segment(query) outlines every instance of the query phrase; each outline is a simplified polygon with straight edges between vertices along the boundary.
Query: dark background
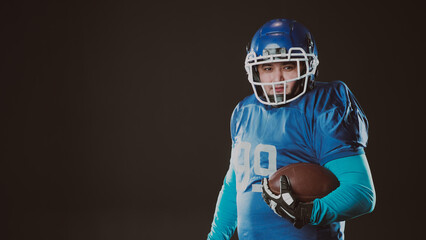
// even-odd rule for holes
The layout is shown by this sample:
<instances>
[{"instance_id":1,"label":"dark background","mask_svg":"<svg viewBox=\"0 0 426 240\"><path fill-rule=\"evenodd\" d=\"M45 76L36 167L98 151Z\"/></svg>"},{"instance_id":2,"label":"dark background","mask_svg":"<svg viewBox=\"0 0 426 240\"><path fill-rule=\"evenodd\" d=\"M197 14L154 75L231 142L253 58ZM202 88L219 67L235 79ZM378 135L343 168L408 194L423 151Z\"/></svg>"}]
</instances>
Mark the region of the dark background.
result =
<instances>
[{"instance_id":1,"label":"dark background","mask_svg":"<svg viewBox=\"0 0 426 240\"><path fill-rule=\"evenodd\" d=\"M205 239L210 227L218 192L229 163L230 152L229 119L235 105L244 97L252 93L244 70L245 46L259 27L268 20L281 17L296 19L308 27L316 38L319 51L321 81L343 80L357 97L370 121L370 138L367 153L377 192L377 206L372 214L348 221L346 231L347 239L409 239L421 232L425 210L421 195L424 190L423 172L419 163L425 160L422 149L425 144L424 91L424 39L422 35L424 20L418 4L409 1L376 3L355 1L288 1L168 2L64 1L2 1L0 5L1 47L0 103L1 108L0 239L160 239Z\"/></svg>"}]
</instances>

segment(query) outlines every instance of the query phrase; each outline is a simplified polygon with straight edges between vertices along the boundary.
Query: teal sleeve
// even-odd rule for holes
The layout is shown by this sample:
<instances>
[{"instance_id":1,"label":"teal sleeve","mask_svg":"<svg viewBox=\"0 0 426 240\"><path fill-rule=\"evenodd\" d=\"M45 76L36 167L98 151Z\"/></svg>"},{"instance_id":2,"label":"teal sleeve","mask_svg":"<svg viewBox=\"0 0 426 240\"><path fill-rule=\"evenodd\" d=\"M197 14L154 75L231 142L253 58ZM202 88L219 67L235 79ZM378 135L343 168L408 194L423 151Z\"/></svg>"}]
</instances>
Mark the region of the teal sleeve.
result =
<instances>
[{"instance_id":1,"label":"teal sleeve","mask_svg":"<svg viewBox=\"0 0 426 240\"><path fill-rule=\"evenodd\" d=\"M224 182L221 189L217 200L216 207L213 220L211 227L210 234L209 232L207 240L230 240L237 226L237 216L236 193L236 186L235 173L231 167L230 167L225 177Z\"/></svg>"},{"instance_id":2,"label":"teal sleeve","mask_svg":"<svg viewBox=\"0 0 426 240\"><path fill-rule=\"evenodd\" d=\"M315 199L311 219L311 224L316 225L323 225L338 221L342 221L354 218L364 214L372 212L375 206L376 200L375 191L369 166L365 154L332 160L323 166L332 171L338 179L340 183L339 187L325 197L319 199Z\"/></svg>"}]
</instances>

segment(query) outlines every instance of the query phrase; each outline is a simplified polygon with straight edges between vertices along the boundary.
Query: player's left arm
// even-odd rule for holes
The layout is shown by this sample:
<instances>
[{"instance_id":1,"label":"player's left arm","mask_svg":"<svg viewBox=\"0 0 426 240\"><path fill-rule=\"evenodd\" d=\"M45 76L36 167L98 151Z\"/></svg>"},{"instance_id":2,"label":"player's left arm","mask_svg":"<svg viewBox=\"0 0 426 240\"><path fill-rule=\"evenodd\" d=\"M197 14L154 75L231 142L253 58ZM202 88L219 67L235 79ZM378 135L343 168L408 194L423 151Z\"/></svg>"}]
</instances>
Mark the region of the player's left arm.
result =
<instances>
[{"instance_id":1,"label":"player's left arm","mask_svg":"<svg viewBox=\"0 0 426 240\"><path fill-rule=\"evenodd\" d=\"M369 166L365 154L362 154L333 160L326 163L324 166L334 173L340 182L340 186L332 192L323 198L314 200L310 223L314 225L323 225L338 221L342 221L350 219L372 212L375 206L376 200L376 196L373 182Z\"/></svg>"},{"instance_id":2,"label":"player's left arm","mask_svg":"<svg viewBox=\"0 0 426 240\"><path fill-rule=\"evenodd\" d=\"M337 221L347 220L370 212L375 208L376 196L370 170L365 153L365 149L367 145L369 123L364 113L355 97L346 85L342 82L334 82L329 89L328 96L324 101L324 105L317 114L313 136L314 147L319 163L330 170L338 178L340 185L338 188L323 198L314 200L313 209L310 220L310 223L314 225L322 225Z\"/></svg>"}]
</instances>

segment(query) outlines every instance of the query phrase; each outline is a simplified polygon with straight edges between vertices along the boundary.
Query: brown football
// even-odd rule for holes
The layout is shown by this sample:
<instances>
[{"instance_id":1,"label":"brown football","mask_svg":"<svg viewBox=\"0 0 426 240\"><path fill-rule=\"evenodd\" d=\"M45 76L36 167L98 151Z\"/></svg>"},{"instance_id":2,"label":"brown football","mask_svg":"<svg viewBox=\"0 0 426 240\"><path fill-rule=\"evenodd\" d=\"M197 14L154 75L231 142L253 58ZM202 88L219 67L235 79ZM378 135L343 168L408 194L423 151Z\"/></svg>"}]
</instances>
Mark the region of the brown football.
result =
<instances>
[{"instance_id":1,"label":"brown football","mask_svg":"<svg viewBox=\"0 0 426 240\"><path fill-rule=\"evenodd\" d=\"M279 169L269 177L269 186L272 192L279 195L280 189L280 177L285 174L289 179L294 196L299 200L303 202L307 202L312 201L317 198L322 198L334 190L340 185L338 180L332 172L320 165L308 163L296 163L285 166Z\"/></svg>"}]
</instances>

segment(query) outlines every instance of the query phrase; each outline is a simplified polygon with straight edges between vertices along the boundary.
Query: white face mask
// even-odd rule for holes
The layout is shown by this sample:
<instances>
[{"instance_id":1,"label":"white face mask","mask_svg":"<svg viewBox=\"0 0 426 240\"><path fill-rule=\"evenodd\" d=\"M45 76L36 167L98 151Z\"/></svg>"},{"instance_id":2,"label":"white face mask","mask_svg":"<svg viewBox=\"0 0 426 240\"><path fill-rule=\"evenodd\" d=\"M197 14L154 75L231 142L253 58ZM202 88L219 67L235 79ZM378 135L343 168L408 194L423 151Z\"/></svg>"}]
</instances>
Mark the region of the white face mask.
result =
<instances>
[{"instance_id":1,"label":"white face mask","mask_svg":"<svg viewBox=\"0 0 426 240\"><path fill-rule=\"evenodd\" d=\"M246 56L245 64L245 68L248 75L248 79L252 86L257 99L262 103L266 105L279 105L291 102L303 95L307 90L309 79L314 76L317 67L320 62L315 54L308 54L301 48L294 47L289 49L288 54L284 49L280 49L272 54L265 50L261 56L256 56L256 52L252 51ZM271 63L275 63L278 62L295 62L297 65L297 70L298 72L297 77L275 82L261 82L256 71L253 69L260 65ZM299 85L298 92L289 94L287 92L287 86L293 82ZM282 88L283 85L284 91L280 89L280 93L276 91L277 88ZM266 90L272 88L272 93ZM303 75L301 69L305 69Z\"/></svg>"}]
</instances>

